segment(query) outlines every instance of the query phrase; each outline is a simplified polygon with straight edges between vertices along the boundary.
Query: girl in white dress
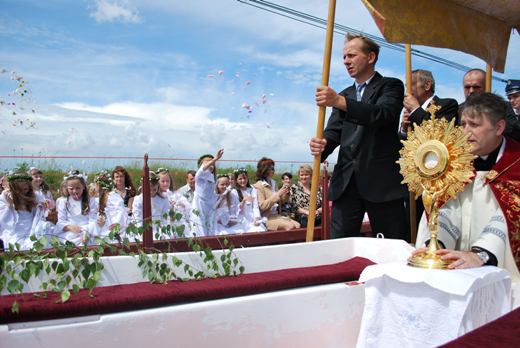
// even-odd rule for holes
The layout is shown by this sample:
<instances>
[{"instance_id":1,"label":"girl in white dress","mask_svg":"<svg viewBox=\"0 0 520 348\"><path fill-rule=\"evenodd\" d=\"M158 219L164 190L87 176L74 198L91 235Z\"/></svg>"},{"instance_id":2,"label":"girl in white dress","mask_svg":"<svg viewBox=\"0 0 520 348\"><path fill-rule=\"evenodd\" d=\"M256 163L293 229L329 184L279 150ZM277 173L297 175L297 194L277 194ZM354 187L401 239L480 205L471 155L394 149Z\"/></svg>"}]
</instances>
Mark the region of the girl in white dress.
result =
<instances>
[{"instance_id":1,"label":"girl in white dress","mask_svg":"<svg viewBox=\"0 0 520 348\"><path fill-rule=\"evenodd\" d=\"M191 230L190 223L190 217L191 205L187 199L181 194L174 190L173 181L167 168L158 168L156 172L159 178L160 192L167 197L170 205L170 209L172 209L170 217L170 225L175 228L175 233L173 231L162 236L166 239L185 236ZM180 226L183 228L176 228ZM180 216L176 215L180 213Z\"/></svg>"},{"instance_id":2,"label":"girl in white dress","mask_svg":"<svg viewBox=\"0 0 520 348\"><path fill-rule=\"evenodd\" d=\"M161 236L161 231L159 230L156 222L160 222L161 226L167 225L169 219L164 215L168 216L170 205L168 199L160 192L159 185L159 178L152 170L149 175L149 179L151 202L151 211L152 215L154 239L159 239ZM132 216L134 223L138 226L143 226L143 194L141 193L134 197L133 206L133 212Z\"/></svg>"},{"instance_id":3,"label":"girl in white dress","mask_svg":"<svg viewBox=\"0 0 520 348\"><path fill-rule=\"evenodd\" d=\"M96 223L94 224L93 235L105 238L109 236L110 232L119 227L119 232L122 236L126 229L128 220L128 214L122 197L114 189L114 184L109 173L104 171L99 173L95 179L95 184L97 188L98 196L96 199L97 203L96 216Z\"/></svg>"},{"instance_id":4,"label":"girl in white dress","mask_svg":"<svg viewBox=\"0 0 520 348\"><path fill-rule=\"evenodd\" d=\"M65 197L56 201L57 205L58 219L56 226L55 234L63 241L67 240L77 245L81 245L88 242L90 233L92 232L96 218L96 204L95 199L90 199L87 190L85 176L77 171L72 171L64 178L65 186L67 190Z\"/></svg>"},{"instance_id":5,"label":"girl in white dress","mask_svg":"<svg viewBox=\"0 0 520 348\"><path fill-rule=\"evenodd\" d=\"M115 191L118 192L123 199L125 207L127 208L128 215L131 216L132 214L132 208L133 200L137 190L134 185L130 175L124 167L120 166L116 166L112 172L112 179L114 183L115 187Z\"/></svg>"},{"instance_id":6,"label":"girl in white dress","mask_svg":"<svg viewBox=\"0 0 520 348\"><path fill-rule=\"evenodd\" d=\"M2 192L0 196L0 239L2 239L6 249L11 245L19 245L19 250L26 250L31 248L33 243L30 239L30 235L36 235L37 238L47 234L51 234L53 225L44 220L43 208L39 207L31 183L32 177L23 173L19 173L8 176L8 181L9 189Z\"/></svg>"},{"instance_id":7,"label":"girl in white dress","mask_svg":"<svg viewBox=\"0 0 520 348\"><path fill-rule=\"evenodd\" d=\"M55 201L50 190L48 184L44 180L43 176L43 172L37 168L31 167L28 174L32 177L32 185L34 192L36 196L37 202L40 205L44 212L44 216L46 217L49 215L49 211L55 209Z\"/></svg>"},{"instance_id":8,"label":"girl in white dress","mask_svg":"<svg viewBox=\"0 0 520 348\"><path fill-rule=\"evenodd\" d=\"M198 161L199 168L196 173L195 178L195 191L192 206L191 220L193 227L191 234L194 236L209 236L215 234L215 206L218 199L218 195L215 191L215 184L216 180L215 176L216 170L215 163L223 157L224 150L220 149L215 156L209 154L201 156Z\"/></svg>"},{"instance_id":9,"label":"girl in white dress","mask_svg":"<svg viewBox=\"0 0 520 348\"><path fill-rule=\"evenodd\" d=\"M259 210L257 193L256 189L251 186L249 182L247 170L242 168L234 171L235 183L236 192L240 202L239 207L239 220L244 229L242 232L262 232L267 230L264 224Z\"/></svg>"},{"instance_id":10,"label":"girl in white dress","mask_svg":"<svg viewBox=\"0 0 520 348\"><path fill-rule=\"evenodd\" d=\"M237 192L229 186L230 183L228 175L222 175L218 177L215 189L218 196L217 202L215 207L216 211L215 215L216 223L215 231L217 235L234 234L234 233L243 232L244 228L238 221L239 204L240 204Z\"/></svg>"}]
</instances>

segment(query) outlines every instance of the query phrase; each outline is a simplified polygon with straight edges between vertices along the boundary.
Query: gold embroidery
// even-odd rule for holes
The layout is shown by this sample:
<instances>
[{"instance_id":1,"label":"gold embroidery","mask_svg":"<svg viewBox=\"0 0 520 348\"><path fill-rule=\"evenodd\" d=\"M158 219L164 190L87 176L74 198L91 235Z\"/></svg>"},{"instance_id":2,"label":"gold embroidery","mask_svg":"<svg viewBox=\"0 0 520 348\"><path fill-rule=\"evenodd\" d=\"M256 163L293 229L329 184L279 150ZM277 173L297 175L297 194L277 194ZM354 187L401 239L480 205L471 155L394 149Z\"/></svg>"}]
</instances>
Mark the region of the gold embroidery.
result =
<instances>
[{"instance_id":1,"label":"gold embroidery","mask_svg":"<svg viewBox=\"0 0 520 348\"><path fill-rule=\"evenodd\" d=\"M490 170L486 176L487 181L488 180L492 180L496 178L498 174L498 172L494 170Z\"/></svg>"}]
</instances>

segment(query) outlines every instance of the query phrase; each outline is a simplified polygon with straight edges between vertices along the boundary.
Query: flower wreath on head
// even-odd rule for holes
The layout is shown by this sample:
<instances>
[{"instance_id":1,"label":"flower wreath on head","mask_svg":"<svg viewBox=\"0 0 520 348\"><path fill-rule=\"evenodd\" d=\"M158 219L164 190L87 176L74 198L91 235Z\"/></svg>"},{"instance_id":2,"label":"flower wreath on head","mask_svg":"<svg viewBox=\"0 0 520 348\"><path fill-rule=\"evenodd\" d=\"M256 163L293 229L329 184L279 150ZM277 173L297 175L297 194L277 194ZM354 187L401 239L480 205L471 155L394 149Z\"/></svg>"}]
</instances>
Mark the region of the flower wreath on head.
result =
<instances>
[{"instance_id":1,"label":"flower wreath on head","mask_svg":"<svg viewBox=\"0 0 520 348\"><path fill-rule=\"evenodd\" d=\"M67 174L67 175L63 177L64 180L68 180L74 178L78 178L83 179L86 183L88 176L88 175L84 173L80 173L80 171L78 170L70 170Z\"/></svg>"},{"instance_id":2,"label":"flower wreath on head","mask_svg":"<svg viewBox=\"0 0 520 348\"><path fill-rule=\"evenodd\" d=\"M27 173L21 172L14 172L16 173L11 173L7 175L8 182L23 181L32 182L32 176L25 174Z\"/></svg>"},{"instance_id":3,"label":"flower wreath on head","mask_svg":"<svg viewBox=\"0 0 520 348\"><path fill-rule=\"evenodd\" d=\"M149 174L149 181L150 183L155 185L155 184L159 183L160 178L159 177L157 173L153 171L150 171ZM141 186L142 184L144 179L142 176L140 180Z\"/></svg>"},{"instance_id":4,"label":"flower wreath on head","mask_svg":"<svg viewBox=\"0 0 520 348\"><path fill-rule=\"evenodd\" d=\"M248 174L248 173L247 169L243 168L237 168L239 169L235 169L233 172L238 175L244 173L244 174Z\"/></svg>"},{"instance_id":5,"label":"flower wreath on head","mask_svg":"<svg viewBox=\"0 0 520 348\"><path fill-rule=\"evenodd\" d=\"M168 173L169 175L169 170L166 168L159 167L155 172L156 175L157 173L157 175L161 173Z\"/></svg>"},{"instance_id":6,"label":"flower wreath on head","mask_svg":"<svg viewBox=\"0 0 520 348\"><path fill-rule=\"evenodd\" d=\"M103 170L95 177L94 182L102 189L108 190L110 191L114 189L115 187L114 183L110 174L107 170Z\"/></svg>"}]
</instances>

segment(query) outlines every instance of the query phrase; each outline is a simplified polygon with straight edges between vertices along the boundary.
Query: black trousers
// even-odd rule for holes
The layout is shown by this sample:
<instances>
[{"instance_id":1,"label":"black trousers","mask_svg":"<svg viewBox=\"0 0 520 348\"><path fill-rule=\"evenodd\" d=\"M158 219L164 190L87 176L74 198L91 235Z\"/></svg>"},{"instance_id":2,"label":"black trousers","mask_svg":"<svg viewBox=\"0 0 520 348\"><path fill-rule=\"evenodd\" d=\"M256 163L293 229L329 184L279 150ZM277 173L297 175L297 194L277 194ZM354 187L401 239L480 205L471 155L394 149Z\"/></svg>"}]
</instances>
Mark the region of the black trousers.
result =
<instances>
[{"instance_id":1,"label":"black trousers","mask_svg":"<svg viewBox=\"0 0 520 348\"><path fill-rule=\"evenodd\" d=\"M360 232L362 221L366 211L369 217L372 231L374 236L380 233L386 238L397 239L403 239L409 241L410 237L409 228L404 202L404 198L386 202L376 203L365 200L360 196L354 176L353 175L347 187L339 199L333 201L331 227L331 238L357 237L361 236Z\"/></svg>"}]
</instances>

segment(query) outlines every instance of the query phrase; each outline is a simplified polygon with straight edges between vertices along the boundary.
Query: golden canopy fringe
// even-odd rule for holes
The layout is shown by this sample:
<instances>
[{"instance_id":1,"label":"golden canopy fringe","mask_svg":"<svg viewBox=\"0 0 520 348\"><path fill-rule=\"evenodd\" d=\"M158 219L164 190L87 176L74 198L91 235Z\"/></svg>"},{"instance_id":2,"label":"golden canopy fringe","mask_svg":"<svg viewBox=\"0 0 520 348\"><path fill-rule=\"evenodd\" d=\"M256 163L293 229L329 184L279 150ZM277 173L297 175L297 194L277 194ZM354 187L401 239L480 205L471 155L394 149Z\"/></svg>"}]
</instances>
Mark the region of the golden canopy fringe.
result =
<instances>
[{"instance_id":1,"label":"golden canopy fringe","mask_svg":"<svg viewBox=\"0 0 520 348\"><path fill-rule=\"evenodd\" d=\"M376 24L386 40L393 43L408 43L436 47L448 48L464 52L479 57L489 64L496 72L504 72L508 45L512 29L520 30L520 0L446 0L442 1L420 0L401 0L397 1L379 0L362 0L372 16Z\"/></svg>"}]
</instances>

